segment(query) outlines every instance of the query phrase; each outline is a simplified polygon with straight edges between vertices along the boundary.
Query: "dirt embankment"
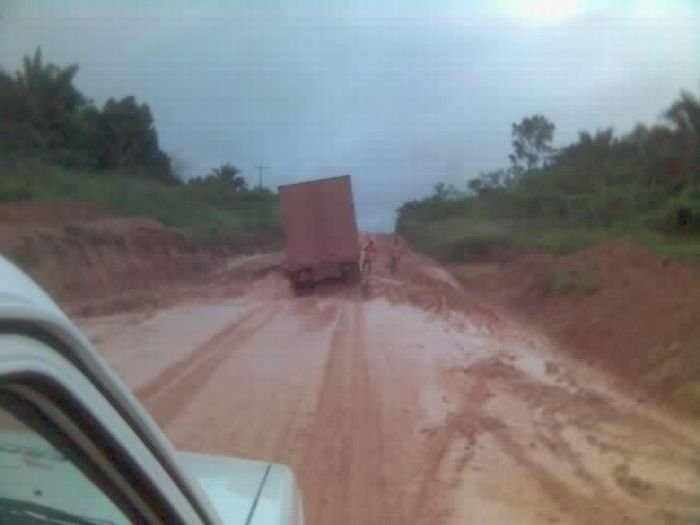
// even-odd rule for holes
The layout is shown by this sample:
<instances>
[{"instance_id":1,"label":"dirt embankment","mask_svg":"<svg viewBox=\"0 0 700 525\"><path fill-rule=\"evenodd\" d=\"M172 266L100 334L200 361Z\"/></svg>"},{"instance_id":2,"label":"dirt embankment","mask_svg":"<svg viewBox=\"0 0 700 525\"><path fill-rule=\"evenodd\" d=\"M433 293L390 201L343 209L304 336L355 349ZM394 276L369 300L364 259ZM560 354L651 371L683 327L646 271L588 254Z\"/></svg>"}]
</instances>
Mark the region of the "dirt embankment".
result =
<instances>
[{"instance_id":1,"label":"dirt embankment","mask_svg":"<svg viewBox=\"0 0 700 525\"><path fill-rule=\"evenodd\" d=\"M455 268L454 272L466 287L483 293L492 300L506 306L521 319L540 327L562 348L569 351L579 358L608 370L654 399L700 417L700 271L692 266L627 243L610 241L572 255L558 257L530 253L499 264Z\"/></svg>"},{"instance_id":2,"label":"dirt embankment","mask_svg":"<svg viewBox=\"0 0 700 525\"><path fill-rule=\"evenodd\" d=\"M72 311L84 314L122 309L132 305L148 303L153 298L155 290L162 290L173 284L191 280L216 269L224 263L225 250L195 244L179 231L163 226L156 221L143 218L125 217L88 203L65 201L19 202L0 205L0 251L18 264L45 288L58 302Z\"/></svg>"}]
</instances>

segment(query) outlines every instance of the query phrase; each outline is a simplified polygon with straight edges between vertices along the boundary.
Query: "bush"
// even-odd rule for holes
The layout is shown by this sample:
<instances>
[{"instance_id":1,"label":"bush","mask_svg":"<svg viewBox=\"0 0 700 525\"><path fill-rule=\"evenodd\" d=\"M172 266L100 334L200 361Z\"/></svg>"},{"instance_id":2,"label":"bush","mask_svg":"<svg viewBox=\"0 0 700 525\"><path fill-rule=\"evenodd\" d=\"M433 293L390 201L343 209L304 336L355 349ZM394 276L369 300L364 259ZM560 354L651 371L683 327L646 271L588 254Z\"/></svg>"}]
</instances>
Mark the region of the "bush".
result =
<instances>
[{"instance_id":1,"label":"bush","mask_svg":"<svg viewBox=\"0 0 700 525\"><path fill-rule=\"evenodd\" d=\"M34 193L30 185L22 180L17 180L4 178L0 180L0 202L6 202L28 200L32 199L34 197Z\"/></svg>"}]
</instances>

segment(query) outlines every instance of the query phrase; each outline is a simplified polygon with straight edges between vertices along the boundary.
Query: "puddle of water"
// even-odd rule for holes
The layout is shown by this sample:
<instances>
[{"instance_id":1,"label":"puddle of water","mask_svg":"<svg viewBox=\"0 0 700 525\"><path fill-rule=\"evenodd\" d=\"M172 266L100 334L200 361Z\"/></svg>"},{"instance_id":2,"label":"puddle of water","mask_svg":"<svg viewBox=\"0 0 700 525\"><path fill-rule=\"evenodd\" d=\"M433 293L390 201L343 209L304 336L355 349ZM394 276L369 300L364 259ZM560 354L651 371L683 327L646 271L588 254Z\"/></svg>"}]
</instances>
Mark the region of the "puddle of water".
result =
<instances>
[{"instance_id":1,"label":"puddle of water","mask_svg":"<svg viewBox=\"0 0 700 525\"><path fill-rule=\"evenodd\" d=\"M547 373L546 368L546 359L531 353L523 353L518 355L517 354L515 361L511 364L519 370L531 376L540 382L545 383L552 386L557 385L556 375Z\"/></svg>"}]
</instances>

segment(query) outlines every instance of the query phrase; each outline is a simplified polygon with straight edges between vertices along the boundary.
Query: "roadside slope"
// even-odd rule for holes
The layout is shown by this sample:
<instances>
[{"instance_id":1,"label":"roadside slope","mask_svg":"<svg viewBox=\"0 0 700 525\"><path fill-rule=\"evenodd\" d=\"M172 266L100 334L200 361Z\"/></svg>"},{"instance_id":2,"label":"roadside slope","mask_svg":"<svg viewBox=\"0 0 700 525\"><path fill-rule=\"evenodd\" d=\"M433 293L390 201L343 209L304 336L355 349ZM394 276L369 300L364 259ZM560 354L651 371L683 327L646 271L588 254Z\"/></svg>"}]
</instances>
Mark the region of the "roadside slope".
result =
<instances>
[{"instance_id":1,"label":"roadside slope","mask_svg":"<svg viewBox=\"0 0 700 525\"><path fill-rule=\"evenodd\" d=\"M624 242L609 241L570 255L559 257L532 252L503 263L454 267L454 273L466 287L497 303L504 305L519 318L541 328L557 342L560 347L578 358L607 370L633 387L658 401L700 417L700 272L696 267Z\"/></svg>"},{"instance_id":2,"label":"roadside slope","mask_svg":"<svg viewBox=\"0 0 700 525\"><path fill-rule=\"evenodd\" d=\"M165 227L153 219L123 216L90 203L68 201L22 202L0 204L0 251L20 266L69 311L85 313L119 309L138 304L149 304L157 293L171 285L192 280L218 268L224 261L225 249L194 243L178 230Z\"/></svg>"}]
</instances>

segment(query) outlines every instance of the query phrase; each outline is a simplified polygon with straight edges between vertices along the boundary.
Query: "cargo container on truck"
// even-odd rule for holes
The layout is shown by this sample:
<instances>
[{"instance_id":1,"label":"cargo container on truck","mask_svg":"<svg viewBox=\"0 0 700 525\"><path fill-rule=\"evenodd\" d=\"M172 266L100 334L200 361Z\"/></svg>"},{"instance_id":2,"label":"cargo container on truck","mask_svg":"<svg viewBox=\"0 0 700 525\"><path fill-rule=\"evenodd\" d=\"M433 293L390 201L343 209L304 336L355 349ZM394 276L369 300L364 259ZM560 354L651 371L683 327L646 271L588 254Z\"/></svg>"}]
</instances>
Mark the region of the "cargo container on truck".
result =
<instances>
[{"instance_id":1,"label":"cargo container on truck","mask_svg":"<svg viewBox=\"0 0 700 525\"><path fill-rule=\"evenodd\" d=\"M279 191L283 229L286 237L285 246L285 269L295 289L300 290L312 287L317 282L331 278L339 278L352 283L359 279L359 263L360 253L358 233L350 175L336 177L280 186Z\"/></svg>"}]
</instances>

